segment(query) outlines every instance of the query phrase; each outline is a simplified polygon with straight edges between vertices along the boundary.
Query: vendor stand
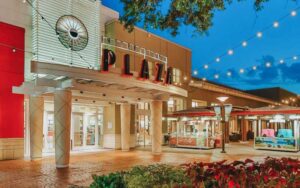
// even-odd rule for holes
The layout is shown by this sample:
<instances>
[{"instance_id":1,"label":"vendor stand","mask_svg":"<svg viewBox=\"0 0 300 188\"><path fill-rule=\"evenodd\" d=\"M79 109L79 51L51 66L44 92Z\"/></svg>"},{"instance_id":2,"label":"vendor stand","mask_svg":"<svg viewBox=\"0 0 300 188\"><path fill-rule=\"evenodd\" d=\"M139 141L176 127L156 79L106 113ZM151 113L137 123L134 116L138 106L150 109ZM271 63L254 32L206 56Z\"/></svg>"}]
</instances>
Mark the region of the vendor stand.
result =
<instances>
[{"instance_id":1,"label":"vendor stand","mask_svg":"<svg viewBox=\"0 0 300 188\"><path fill-rule=\"evenodd\" d=\"M272 107L267 107L252 109L237 113L237 115L243 116L248 119L252 121L256 121L255 125L254 136L254 149L262 149L282 151L299 151L299 146L300 108L285 106L270 106Z\"/></svg>"},{"instance_id":2,"label":"vendor stand","mask_svg":"<svg viewBox=\"0 0 300 188\"><path fill-rule=\"evenodd\" d=\"M177 118L175 125L173 122L173 126L169 127L170 136L169 139L169 145L172 147L200 148L203 149L210 149L221 146L221 135L222 135L220 123L217 120L214 112L210 110L205 107L201 108L195 108L188 110L179 111L172 114L168 115L168 117Z\"/></svg>"}]
</instances>

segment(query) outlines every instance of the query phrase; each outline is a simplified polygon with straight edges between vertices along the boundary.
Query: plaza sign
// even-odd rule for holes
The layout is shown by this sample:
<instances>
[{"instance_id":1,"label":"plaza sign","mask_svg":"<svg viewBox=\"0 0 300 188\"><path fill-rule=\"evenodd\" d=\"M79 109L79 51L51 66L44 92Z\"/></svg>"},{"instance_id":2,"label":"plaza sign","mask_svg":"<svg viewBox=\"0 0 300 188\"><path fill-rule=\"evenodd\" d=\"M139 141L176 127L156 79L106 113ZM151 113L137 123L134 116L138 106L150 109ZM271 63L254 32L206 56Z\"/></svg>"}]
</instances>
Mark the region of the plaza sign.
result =
<instances>
[{"instance_id":1,"label":"plaza sign","mask_svg":"<svg viewBox=\"0 0 300 188\"><path fill-rule=\"evenodd\" d=\"M172 67L167 67L167 70L165 74L164 73L165 64L161 63L157 63L155 64L156 68L155 81L159 83L163 83L162 77L165 76L164 83L165 84L172 84L173 82L172 77L173 79L173 71ZM101 72L109 72L109 68L116 63L116 57L115 53L111 50L107 49L104 49L102 55L103 55L102 62ZM149 80L150 77L149 72L149 67L147 59L143 59L141 67L139 74L139 79ZM125 54L123 59L123 67L122 74L128 76L133 76L133 73L130 72L130 56L129 54Z\"/></svg>"}]
</instances>

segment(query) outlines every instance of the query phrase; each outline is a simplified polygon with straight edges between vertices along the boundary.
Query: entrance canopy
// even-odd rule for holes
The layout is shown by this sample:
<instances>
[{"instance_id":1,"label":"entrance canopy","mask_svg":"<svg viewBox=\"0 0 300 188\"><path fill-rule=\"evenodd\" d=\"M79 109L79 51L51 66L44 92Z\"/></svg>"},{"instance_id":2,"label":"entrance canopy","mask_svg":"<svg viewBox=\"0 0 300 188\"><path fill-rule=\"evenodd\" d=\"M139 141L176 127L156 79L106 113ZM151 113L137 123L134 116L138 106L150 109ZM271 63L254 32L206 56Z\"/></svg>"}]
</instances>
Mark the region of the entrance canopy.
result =
<instances>
[{"instance_id":1,"label":"entrance canopy","mask_svg":"<svg viewBox=\"0 0 300 188\"><path fill-rule=\"evenodd\" d=\"M281 115L290 114L300 114L300 108L296 107L286 106L279 105L281 106L269 106L257 108L254 108L243 111L233 113L236 115L272 115L283 114Z\"/></svg>"},{"instance_id":2,"label":"entrance canopy","mask_svg":"<svg viewBox=\"0 0 300 188\"><path fill-rule=\"evenodd\" d=\"M169 96L172 95L187 97L187 91L179 87L171 85L166 85L162 83L156 83L150 79L148 80L139 80L136 73L131 77L126 77L122 75L120 70L114 69L109 72L101 72L96 70L74 67L68 66L66 65L54 64L43 62L31 61L31 72L43 76L39 76L33 81L24 82L20 87L13 87L13 92L19 94L38 95L52 93L56 90L70 88L72 91L73 96L83 96L99 100L121 102L133 102L157 100L168 100Z\"/></svg>"}]
</instances>

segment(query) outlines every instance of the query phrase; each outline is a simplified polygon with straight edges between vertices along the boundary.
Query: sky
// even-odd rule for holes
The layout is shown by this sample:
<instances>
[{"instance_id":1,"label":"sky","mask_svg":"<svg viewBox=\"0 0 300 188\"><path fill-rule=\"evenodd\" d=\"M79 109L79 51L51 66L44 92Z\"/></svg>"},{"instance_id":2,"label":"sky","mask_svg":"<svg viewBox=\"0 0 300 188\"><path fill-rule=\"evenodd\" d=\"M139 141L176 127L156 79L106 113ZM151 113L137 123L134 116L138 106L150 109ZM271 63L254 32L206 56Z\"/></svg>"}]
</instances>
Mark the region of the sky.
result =
<instances>
[{"instance_id":1,"label":"sky","mask_svg":"<svg viewBox=\"0 0 300 188\"><path fill-rule=\"evenodd\" d=\"M150 32L186 47L192 50L192 70L197 72L196 77L205 79L224 84L244 90L269 87L281 87L290 91L300 94L300 1L286 0L272 0L264 4L264 9L257 12L253 6L253 0L245 0L241 2L235 2L230 5L228 5L224 11L216 11L213 20L213 25L208 31L207 35L194 34L194 29L190 26L181 26L177 36L172 36L169 31L153 30L147 30ZM102 0L102 4L111 8L123 14L123 4L118 0ZM247 46L243 47L242 42L252 36L255 37L247 42ZM275 28L272 26L275 21L279 22L279 27ZM289 15L294 9L297 13L296 17ZM255 35L262 30L262 36L260 39ZM168 1L165 1L162 7L168 8ZM233 55L228 55L229 49L233 49ZM270 29L265 31L262 29L271 25ZM284 59L284 63L280 63L280 59ZM287 14L285 19L279 19ZM215 61L219 56L220 62ZM203 68L208 64L208 69ZM255 65L256 70L252 70ZM220 55L227 54L224 56Z\"/></svg>"}]
</instances>

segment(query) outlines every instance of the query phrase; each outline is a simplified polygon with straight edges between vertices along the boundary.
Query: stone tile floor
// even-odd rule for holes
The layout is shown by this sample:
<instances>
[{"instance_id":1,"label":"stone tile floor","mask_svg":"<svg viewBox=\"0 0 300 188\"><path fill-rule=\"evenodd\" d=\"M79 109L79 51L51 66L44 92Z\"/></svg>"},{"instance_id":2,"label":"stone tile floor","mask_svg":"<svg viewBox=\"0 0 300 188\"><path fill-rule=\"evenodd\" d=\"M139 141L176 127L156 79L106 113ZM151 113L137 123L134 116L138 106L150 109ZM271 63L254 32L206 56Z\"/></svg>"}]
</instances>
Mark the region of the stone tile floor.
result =
<instances>
[{"instance_id":1,"label":"stone tile floor","mask_svg":"<svg viewBox=\"0 0 300 188\"><path fill-rule=\"evenodd\" d=\"M271 151L255 150L253 149L251 144L231 144L226 147L227 153L225 154L220 154L220 149L208 150L201 150L163 147L164 153L156 156L151 154L150 148L139 148L133 151L128 152L116 151L104 151L92 153L88 153L74 154L71 156L69 169L55 169L54 160L53 156L34 161L22 160L0 161L0 188L16 188L55 187L59 188L68 187L72 185L87 186L92 182L91 174L103 174L115 171L128 169L135 165L144 165L156 163L180 164L195 161L217 161L225 159L230 161L235 160L240 160L248 158L256 160L261 160L267 156L280 157L286 156L293 157L298 157L300 153Z\"/></svg>"}]
</instances>

